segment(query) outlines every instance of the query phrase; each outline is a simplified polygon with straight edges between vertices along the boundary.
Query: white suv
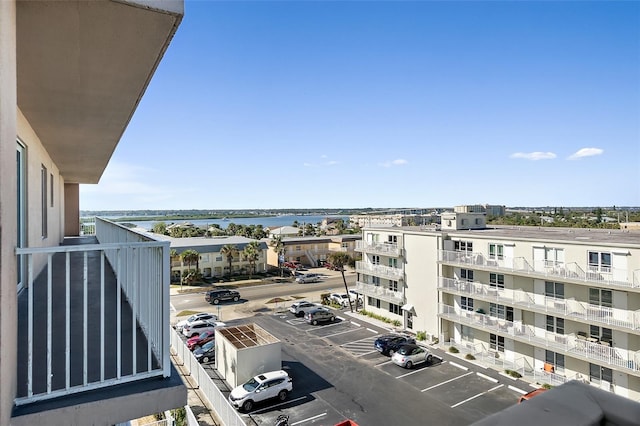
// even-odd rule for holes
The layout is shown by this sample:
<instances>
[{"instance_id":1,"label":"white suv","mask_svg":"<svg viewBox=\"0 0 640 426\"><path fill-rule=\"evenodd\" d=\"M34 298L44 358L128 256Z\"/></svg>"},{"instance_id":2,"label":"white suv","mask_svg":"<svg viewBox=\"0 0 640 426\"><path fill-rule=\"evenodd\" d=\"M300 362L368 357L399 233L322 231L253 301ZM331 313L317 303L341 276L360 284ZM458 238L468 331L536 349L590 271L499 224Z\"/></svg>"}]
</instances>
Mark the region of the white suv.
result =
<instances>
[{"instance_id":1,"label":"white suv","mask_svg":"<svg viewBox=\"0 0 640 426\"><path fill-rule=\"evenodd\" d=\"M300 301L293 303L289 309L289 311L295 315L297 317L303 317L305 314L305 312L311 309L318 307L319 306L314 303L306 301Z\"/></svg>"},{"instance_id":2,"label":"white suv","mask_svg":"<svg viewBox=\"0 0 640 426\"><path fill-rule=\"evenodd\" d=\"M229 396L229 400L232 405L237 408L246 411L251 411L255 403L278 397L278 400L283 401L287 398L288 392L292 391L292 381L287 372L280 370L260 374L254 377L245 383L233 389Z\"/></svg>"}]
</instances>

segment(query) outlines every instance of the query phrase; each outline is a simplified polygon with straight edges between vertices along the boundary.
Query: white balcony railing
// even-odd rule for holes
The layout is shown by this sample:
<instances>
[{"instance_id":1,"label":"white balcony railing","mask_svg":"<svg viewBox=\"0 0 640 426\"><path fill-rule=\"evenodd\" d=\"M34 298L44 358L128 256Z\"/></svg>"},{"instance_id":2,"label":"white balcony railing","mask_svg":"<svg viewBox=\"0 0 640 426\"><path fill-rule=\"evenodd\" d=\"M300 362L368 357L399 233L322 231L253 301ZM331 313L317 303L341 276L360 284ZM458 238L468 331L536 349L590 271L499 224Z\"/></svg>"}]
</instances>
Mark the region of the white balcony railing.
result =
<instances>
[{"instance_id":1,"label":"white balcony railing","mask_svg":"<svg viewBox=\"0 0 640 426\"><path fill-rule=\"evenodd\" d=\"M508 321L471 311L464 310L443 304L439 304L439 316L455 322L471 325L471 326L529 343L538 347L548 348L558 352L562 352L567 354L601 362L619 369L640 376L640 351L634 351L608 346L602 343L592 342L573 334L559 334L536 328L518 321Z\"/></svg>"},{"instance_id":2,"label":"white balcony railing","mask_svg":"<svg viewBox=\"0 0 640 426\"><path fill-rule=\"evenodd\" d=\"M356 281L356 291L362 294L380 299L398 305L403 305L405 300L403 293L399 291L395 291L391 289L380 286L359 281Z\"/></svg>"},{"instance_id":3,"label":"white balcony railing","mask_svg":"<svg viewBox=\"0 0 640 426\"><path fill-rule=\"evenodd\" d=\"M522 275L529 275L543 278L568 280L603 286L610 286L624 288L640 288L640 273L612 267L605 268L583 267L574 262L568 263L541 261L529 261L522 257L510 258L497 256L490 258L479 252L470 252L439 250L439 261L444 263L468 266L475 266L500 271L505 271Z\"/></svg>"},{"instance_id":4,"label":"white balcony railing","mask_svg":"<svg viewBox=\"0 0 640 426\"><path fill-rule=\"evenodd\" d=\"M438 285L439 290L451 293L472 297L476 299L502 304L511 305L515 307L525 307L573 320L589 323L595 323L623 328L631 330L640 330L640 310L634 311L589 304L572 299L563 299L517 290L492 287L488 284L477 282L471 282L448 278L440 277Z\"/></svg>"},{"instance_id":5,"label":"white balcony railing","mask_svg":"<svg viewBox=\"0 0 640 426\"><path fill-rule=\"evenodd\" d=\"M22 257L29 270L25 288L18 301L19 351L17 405L160 376L170 377L169 326L169 242L155 240L108 221L96 219L96 235L98 243L35 248L18 248L15 253Z\"/></svg>"},{"instance_id":6,"label":"white balcony railing","mask_svg":"<svg viewBox=\"0 0 640 426\"><path fill-rule=\"evenodd\" d=\"M399 280L403 279L404 274L402 269L398 268L381 265L373 264L361 261L356 261L356 272L362 273L379 277L392 280Z\"/></svg>"},{"instance_id":7,"label":"white balcony railing","mask_svg":"<svg viewBox=\"0 0 640 426\"><path fill-rule=\"evenodd\" d=\"M382 243L375 243L359 240L361 241L356 241L356 246L355 250L357 251L376 254L393 257L398 257L402 255L402 250L397 243L390 243L386 242Z\"/></svg>"}]
</instances>

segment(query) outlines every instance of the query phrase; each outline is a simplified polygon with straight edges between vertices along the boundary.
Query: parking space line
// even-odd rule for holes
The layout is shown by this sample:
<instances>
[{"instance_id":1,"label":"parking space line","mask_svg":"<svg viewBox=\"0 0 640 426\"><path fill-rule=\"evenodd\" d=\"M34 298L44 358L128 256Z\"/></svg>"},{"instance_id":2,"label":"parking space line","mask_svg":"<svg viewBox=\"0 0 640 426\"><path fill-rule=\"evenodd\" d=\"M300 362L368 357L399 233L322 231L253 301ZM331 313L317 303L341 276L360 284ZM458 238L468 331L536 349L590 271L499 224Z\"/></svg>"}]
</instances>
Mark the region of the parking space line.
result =
<instances>
[{"instance_id":1,"label":"parking space line","mask_svg":"<svg viewBox=\"0 0 640 426\"><path fill-rule=\"evenodd\" d=\"M395 377L397 379L398 379L411 375L424 371L428 370L428 368L420 368L422 369L417 369Z\"/></svg>"},{"instance_id":2,"label":"parking space line","mask_svg":"<svg viewBox=\"0 0 640 426\"><path fill-rule=\"evenodd\" d=\"M494 383L498 383L498 379L493 378L486 375L482 373L478 372L476 374L480 377L481 377Z\"/></svg>"},{"instance_id":3,"label":"parking space line","mask_svg":"<svg viewBox=\"0 0 640 426\"><path fill-rule=\"evenodd\" d=\"M372 339L372 337L366 337L352 342L346 343L340 346L344 346L346 345L360 342L365 341L370 341L373 345L373 341L369 339Z\"/></svg>"},{"instance_id":4,"label":"parking space line","mask_svg":"<svg viewBox=\"0 0 640 426\"><path fill-rule=\"evenodd\" d=\"M378 352L377 350L374 350L360 354L356 355L356 357L359 357L367 355Z\"/></svg>"},{"instance_id":5,"label":"parking space line","mask_svg":"<svg viewBox=\"0 0 640 426\"><path fill-rule=\"evenodd\" d=\"M351 324L353 324L355 326L360 327L361 325L352 321L351 320Z\"/></svg>"},{"instance_id":6,"label":"parking space line","mask_svg":"<svg viewBox=\"0 0 640 426\"><path fill-rule=\"evenodd\" d=\"M473 372L469 372L462 375L448 380L432 386L422 390L420 391L423 392L433 389L442 385L446 384L464 377L469 375L473 374Z\"/></svg>"},{"instance_id":7,"label":"parking space line","mask_svg":"<svg viewBox=\"0 0 640 426\"><path fill-rule=\"evenodd\" d=\"M523 394L527 393L527 391L521 389L511 385L508 385L508 387L509 389L518 393Z\"/></svg>"},{"instance_id":8,"label":"parking space line","mask_svg":"<svg viewBox=\"0 0 640 426\"><path fill-rule=\"evenodd\" d=\"M392 363L392 362L393 361L389 360L381 363L376 364L376 368L377 367L385 365Z\"/></svg>"},{"instance_id":9,"label":"parking space line","mask_svg":"<svg viewBox=\"0 0 640 426\"><path fill-rule=\"evenodd\" d=\"M336 333L329 335L323 336L321 337L328 338L343 334L356 331L359 331L359 329L352 329L348 330Z\"/></svg>"},{"instance_id":10,"label":"parking space line","mask_svg":"<svg viewBox=\"0 0 640 426\"><path fill-rule=\"evenodd\" d=\"M367 329L367 330L373 333L378 334L378 331L368 328Z\"/></svg>"},{"instance_id":11,"label":"parking space line","mask_svg":"<svg viewBox=\"0 0 640 426\"><path fill-rule=\"evenodd\" d=\"M504 384L499 384L501 385L495 386L495 387L476 395L458 403L451 406L451 408L455 408L463 404L479 397L495 390L500 388L504 386Z\"/></svg>"},{"instance_id":12,"label":"parking space line","mask_svg":"<svg viewBox=\"0 0 640 426\"><path fill-rule=\"evenodd\" d=\"M450 361L449 364L460 369L465 370L463 371L468 371L469 368L458 364L454 362Z\"/></svg>"},{"instance_id":13,"label":"parking space line","mask_svg":"<svg viewBox=\"0 0 640 426\"><path fill-rule=\"evenodd\" d=\"M306 419L305 419L292 423L290 423L290 426L294 426L297 425L310 421L326 416L327 413L326 412Z\"/></svg>"},{"instance_id":14,"label":"parking space line","mask_svg":"<svg viewBox=\"0 0 640 426\"><path fill-rule=\"evenodd\" d=\"M175 312L177 311L172 303L170 303L170 307L171 311Z\"/></svg>"},{"instance_id":15,"label":"parking space line","mask_svg":"<svg viewBox=\"0 0 640 426\"><path fill-rule=\"evenodd\" d=\"M295 402L303 400L308 398L307 396L303 396L295 399L289 400L288 400L278 404L256 410L249 413L247 414L259 414L257 413L265 412L277 407Z\"/></svg>"}]
</instances>

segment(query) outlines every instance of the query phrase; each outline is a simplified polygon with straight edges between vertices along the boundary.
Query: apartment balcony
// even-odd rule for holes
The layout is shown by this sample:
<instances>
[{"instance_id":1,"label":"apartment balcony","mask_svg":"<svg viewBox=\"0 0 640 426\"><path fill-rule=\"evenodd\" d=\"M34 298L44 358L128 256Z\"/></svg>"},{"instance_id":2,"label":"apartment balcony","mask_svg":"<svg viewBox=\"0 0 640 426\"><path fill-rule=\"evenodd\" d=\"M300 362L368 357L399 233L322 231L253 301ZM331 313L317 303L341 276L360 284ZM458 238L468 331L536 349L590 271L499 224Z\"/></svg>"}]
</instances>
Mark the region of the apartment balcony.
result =
<instances>
[{"instance_id":1,"label":"apartment balcony","mask_svg":"<svg viewBox=\"0 0 640 426\"><path fill-rule=\"evenodd\" d=\"M612 347L604 342L595 342L574 334L559 334L536 328L518 321L508 321L471 311L464 310L443 304L439 304L439 317L458 323L465 324L509 338L530 344L534 346L548 349L590 362L595 362L626 373L640 377L640 351L635 351Z\"/></svg>"},{"instance_id":2,"label":"apartment balcony","mask_svg":"<svg viewBox=\"0 0 640 426\"><path fill-rule=\"evenodd\" d=\"M367 296L373 297L391 303L398 305L404 305L405 301L404 295L401 291L396 291L377 285L373 284L369 284L361 281L356 281L356 291Z\"/></svg>"},{"instance_id":3,"label":"apartment balcony","mask_svg":"<svg viewBox=\"0 0 640 426\"><path fill-rule=\"evenodd\" d=\"M402 254L402 250L397 243L390 243L386 242L382 243L373 243L361 240L356 242L355 251L391 257L400 257Z\"/></svg>"},{"instance_id":4,"label":"apartment balcony","mask_svg":"<svg viewBox=\"0 0 640 426\"><path fill-rule=\"evenodd\" d=\"M404 276L404 273L402 269L382 265L378 265L360 261L356 261L356 272L379 277L392 280L402 280Z\"/></svg>"},{"instance_id":5,"label":"apartment balcony","mask_svg":"<svg viewBox=\"0 0 640 426\"><path fill-rule=\"evenodd\" d=\"M604 287L610 287L631 290L640 291L640 270L631 271L624 269L609 267L605 268L601 267L581 266L574 262L570 263L543 261L532 262L522 257L511 258L501 257L488 258L483 253L439 250L438 257L439 263L455 266L460 266L490 271L503 272L518 275L524 275L547 280L560 280L574 283Z\"/></svg>"},{"instance_id":6,"label":"apartment balcony","mask_svg":"<svg viewBox=\"0 0 640 426\"><path fill-rule=\"evenodd\" d=\"M12 421L13 425L52 424L114 424L186 405L186 388L170 360L169 279L169 243L155 240L105 220L97 219L96 235L66 239L62 246L17 249L17 255L25 266L24 290L18 296L18 338L17 393Z\"/></svg>"},{"instance_id":7,"label":"apartment balcony","mask_svg":"<svg viewBox=\"0 0 640 426\"><path fill-rule=\"evenodd\" d=\"M546 314L563 317L567 319L591 324L595 324L612 327L626 331L640 332L640 310L633 311L590 304L572 299L563 299L517 290L492 287L488 284L439 277L438 288L441 291L458 295L471 297L478 300L507 305Z\"/></svg>"}]
</instances>

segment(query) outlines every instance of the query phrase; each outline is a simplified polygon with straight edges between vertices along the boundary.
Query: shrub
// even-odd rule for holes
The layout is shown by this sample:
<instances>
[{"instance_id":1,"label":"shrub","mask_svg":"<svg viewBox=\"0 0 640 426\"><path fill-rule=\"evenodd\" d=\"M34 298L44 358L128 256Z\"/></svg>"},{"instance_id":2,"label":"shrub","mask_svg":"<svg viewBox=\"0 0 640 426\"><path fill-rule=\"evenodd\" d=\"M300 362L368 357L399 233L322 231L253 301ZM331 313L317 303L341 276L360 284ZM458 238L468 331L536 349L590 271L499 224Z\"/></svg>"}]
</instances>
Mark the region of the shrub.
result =
<instances>
[{"instance_id":1,"label":"shrub","mask_svg":"<svg viewBox=\"0 0 640 426\"><path fill-rule=\"evenodd\" d=\"M516 371L507 369L506 368L505 373L512 377L517 378L521 378L522 376L521 374Z\"/></svg>"},{"instance_id":2,"label":"shrub","mask_svg":"<svg viewBox=\"0 0 640 426\"><path fill-rule=\"evenodd\" d=\"M451 346L449 349L449 352L454 353L459 353L459 351L455 346Z\"/></svg>"},{"instance_id":3,"label":"shrub","mask_svg":"<svg viewBox=\"0 0 640 426\"><path fill-rule=\"evenodd\" d=\"M545 384L542 384L541 388L548 389L554 388L553 387L553 386L547 383L543 383Z\"/></svg>"},{"instance_id":4,"label":"shrub","mask_svg":"<svg viewBox=\"0 0 640 426\"><path fill-rule=\"evenodd\" d=\"M470 354L466 354L465 357L465 359L470 360L474 360L476 359L474 355Z\"/></svg>"},{"instance_id":5,"label":"shrub","mask_svg":"<svg viewBox=\"0 0 640 426\"><path fill-rule=\"evenodd\" d=\"M416 333L416 337L418 341L422 341L426 340L426 332L424 331L419 331Z\"/></svg>"},{"instance_id":6,"label":"shrub","mask_svg":"<svg viewBox=\"0 0 640 426\"><path fill-rule=\"evenodd\" d=\"M401 325L401 321L396 319L392 321L392 324L396 327L400 326Z\"/></svg>"}]
</instances>

